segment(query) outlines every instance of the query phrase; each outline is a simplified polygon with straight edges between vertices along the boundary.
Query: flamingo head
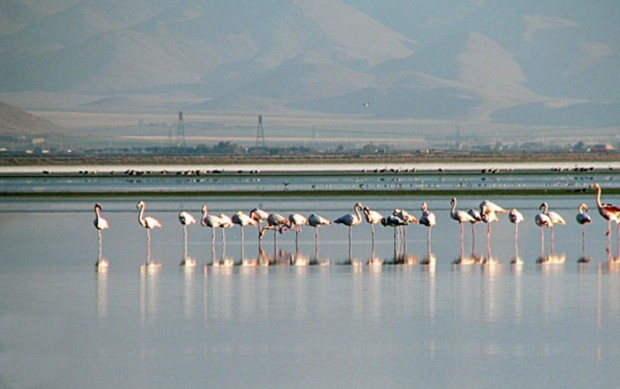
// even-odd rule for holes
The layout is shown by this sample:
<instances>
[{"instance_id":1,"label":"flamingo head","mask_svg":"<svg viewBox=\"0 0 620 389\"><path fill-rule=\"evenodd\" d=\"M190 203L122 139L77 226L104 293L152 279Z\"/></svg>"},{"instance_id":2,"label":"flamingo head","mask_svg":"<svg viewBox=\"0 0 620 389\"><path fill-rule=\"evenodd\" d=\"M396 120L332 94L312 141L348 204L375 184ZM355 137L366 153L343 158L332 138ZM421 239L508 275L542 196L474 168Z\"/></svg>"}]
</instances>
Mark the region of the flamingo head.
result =
<instances>
[{"instance_id":1,"label":"flamingo head","mask_svg":"<svg viewBox=\"0 0 620 389\"><path fill-rule=\"evenodd\" d=\"M137 209L141 209L145 207L145 202L143 201L139 201L136 206Z\"/></svg>"}]
</instances>

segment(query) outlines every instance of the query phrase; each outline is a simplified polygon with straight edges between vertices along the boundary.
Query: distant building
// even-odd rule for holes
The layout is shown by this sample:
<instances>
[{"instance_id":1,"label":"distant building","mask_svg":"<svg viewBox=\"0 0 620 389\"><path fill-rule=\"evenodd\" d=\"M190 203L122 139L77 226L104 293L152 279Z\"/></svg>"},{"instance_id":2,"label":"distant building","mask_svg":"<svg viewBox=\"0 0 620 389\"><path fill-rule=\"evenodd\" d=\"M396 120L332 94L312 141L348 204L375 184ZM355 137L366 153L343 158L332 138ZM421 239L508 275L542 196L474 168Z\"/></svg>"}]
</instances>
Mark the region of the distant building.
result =
<instances>
[{"instance_id":1,"label":"distant building","mask_svg":"<svg viewBox=\"0 0 620 389\"><path fill-rule=\"evenodd\" d=\"M614 146L610 144L596 144L591 147L591 151L594 152L608 152L614 150Z\"/></svg>"}]
</instances>

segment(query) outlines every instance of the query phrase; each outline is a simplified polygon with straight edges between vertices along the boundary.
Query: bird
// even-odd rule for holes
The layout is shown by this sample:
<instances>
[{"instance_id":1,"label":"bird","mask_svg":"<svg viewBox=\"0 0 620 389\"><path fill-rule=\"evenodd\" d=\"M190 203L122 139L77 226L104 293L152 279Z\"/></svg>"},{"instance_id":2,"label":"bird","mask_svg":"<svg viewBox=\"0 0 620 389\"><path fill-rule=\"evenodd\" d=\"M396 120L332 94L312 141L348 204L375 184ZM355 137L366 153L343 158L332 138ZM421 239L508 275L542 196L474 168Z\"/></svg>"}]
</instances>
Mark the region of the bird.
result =
<instances>
[{"instance_id":1,"label":"bird","mask_svg":"<svg viewBox=\"0 0 620 389\"><path fill-rule=\"evenodd\" d=\"M259 222L247 214L241 211L237 211L231 218L233 223L239 225L241 229L241 241L242 261L244 258L244 227L249 225L252 226L258 226Z\"/></svg>"},{"instance_id":2,"label":"bird","mask_svg":"<svg viewBox=\"0 0 620 389\"><path fill-rule=\"evenodd\" d=\"M262 239L266 230L274 230L274 260L276 259L277 247L277 234L278 232L282 233L282 229L287 226L289 226L289 220L285 217L278 213L269 213L266 219L268 225L261 227L259 235L259 239Z\"/></svg>"},{"instance_id":3,"label":"bird","mask_svg":"<svg viewBox=\"0 0 620 389\"><path fill-rule=\"evenodd\" d=\"M551 221L551 225L549 226L551 234L550 253L552 256L554 253L554 229L555 225L565 225L566 223L564 219L557 213L552 211L548 211L548 204L544 201L540 206L541 211L548 216Z\"/></svg>"},{"instance_id":4,"label":"bird","mask_svg":"<svg viewBox=\"0 0 620 389\"><path fill-rule=\"evenodd\" d=\"M540 227L541 235L541 259L544 255L544 228L550 228L554 225L551 219L545 212L541 212L541 213L536 214L534 220L536 225ZM540 208L541 210L542 208L542 204Z\"/></svg>"},{"instance_id":5,"label":"bird","mask_svg":"<svg viewBox=\"0 0 620 389\"><path fill-rule=\"evenodd\" d=\"M404 220L393 214L387 216L382 218L380 222L385 227L390 227L394 228L394 258L395 262L400 261L401 257L400 249L404 244L398 244L399 239L399 235L398 230L401 226L405 226L409 223Z\"/></svg>"},{"instance_id":6,"label":"bird","mask_svg":"<svg viewBox=\"0 0 620 389\"><path fill-rule=\"evenodd\" d=\"M515 225L514 239L515 249L515 258L512 263L520 263L518 251L518 242L519 238L518 229L519 223L523 222L524 218L522 214L516 208L512 208L509 213L509 221Z\"/></svg>"},{"instance_id":7,"label":"bird","mask_svg":"<svg viewBox=\"0 0 620 389\"><path fill-rule=\"evenodd\" d=\"M219 217L221 224L220 222L220 227L222 230L223 248L225 251L226 243L226 232L225 234L226 229L233 227L234 224L231 217L223 213L217 216Z\"/></svg>"},{"instance_id":8,"label":"bird","mask_svg":"<svg viewBox=\"0 0 620 389\"><path fill-rule=\"evenodd\" d=\"M202 208L201 226L208 227L212 229L212 256L215 257L215 246L216 228L220 228L222 224L220 217L216 215L209 214L208 207L205 203Z\"/></svg>"},{"instance_id":9,"label":"bird","mask_svg":"<svg viewBox=\"0 0 620 389\"><path fill-rule=\"evenodd\" d=\"M613 221L620 226L620 206L616 206L609 204L605 204L601 203L601 195L602 189L598 183L594 183L591 187L597 190L596 198L596 202L599 213L602 217L608 221L607 233L608 239L609 240L611 236L611 222Z\"/></svg>"},{"instance_id":10,"label":"bird","mask_svg":"<svg viewBox=\"0 0 620 389\"><path fill-rule=\"evenodd\" d=\"M436 218L434 213L428 211L428 206L426 202L423 202L421 206L422 216L418 219L418 223L428 227L427 236L427 244L428 250L430 253L431 241L431 230L434 225L436 225Z\"/></svg>"},{"instance_id":11,"label":"bird","mask_svg":"<svg viewBox=\"0 0 620 389\"><path fill-rule=\"evenodd\" d=\"M467 213L473 218L470 221L472 233L472 256L476 256L474 255L475 249L475 244L476 240L475 227L476 224L482 221L481 215L479 211L476 209L472 208L467 211Z\"/></svg>"},{"instance_id":12,"label":"bird","mask_svg":"<svg viewBox=\"0 0 620 389\"><path fill-rule=\"evenodd\" d=\"M296 252L299 252L299 234L301 231L301 227L308 224L307 218L301 214L297 213L292 213L294 214L290 214L288 218L289 222L288 226L282 228L294 229L296 234L296 240L295 238L296 246Z\"/></svg>"},{"instance_id":13,"label":"bird","mask_svg":"<svg viewBox=\"0 0 620 389\"><path fill-rule=\"evenodd\" d=\"M150 233L151 229L159 228L163 226L160 221L151 216L145 217L144 215L146 207L145 201L139 201L136 206L137 209L139 209L139 215L138 220L139 224L143 226L146 230L147 236L147 260L146 265L149 266L151 265L151 238Z\"/></svg>"},{"instance_id":14,"label":"bird","mask_svg":"<svg viewBox=\"0 0 620 389\"><path fill-rule=\"evenodd\" d=\"M108 229L109 229L110 225L107 219L106 219L101 216L101 212L102 208L100 204L96 203L94 206L95 218L93 222L94 226L98 231L98 238L99 246L98 259L96 263L96 267L104 267L108 265L108 261L103 258L102 245L103 240L103 236L102 231Z\"/></svg>"},{"instance_id":15,"label":"bird","mask_svg":"<svg viewBox=\"0 0 620 389\"><path fill-rule=\"evenodd\" d=\"M499 218L497 217L497 213L504 213L508 212L507 210L495 203L488 200L483 200L479 205L481 221L487 224L487 250L490 254L491 228L491 223L494 222L499 221Z\"/></svg>"},{"instance_id":16,"label":"bird","mask_svg":"<svg viewBox=\"0 0 620 389\"><path fill-rule=\"evenodd\" d=\"M380 222L383 217L380 213L370 209L364 205L362 209L366 222L371 225L372 247L372 251L374 254L375 240L375 229L374 225Z\"/></svg>"},{"instance_id":17,"label":"bird","mask_svg":"<svg viewBox=\"0 0 620 389\"><path fill-rule=\"evenodd\" d=\"M191 261L191 260L188 256L188 241L187 226L196 223L196 219L189 212L185 211L181 211L178 216L179 221L182 225L184 230L184 252L183 259L181 265L189 266L196 263Z\"/></svg>"},{"instance_id":18,"label":"bird","mask_svg":"<svg viewBox=\"0 0 620 389\"><path fill-rule=\"evenodd\" d=\"M592 222L591 218L587 212L589 208L586 203L582 203L577 207L578 212L576 216L576 222L582 226L582 258L585 258L585 248L586 230L586 226Z\"/></svg>"},{"instance_id":19,"label":"bird","mask_svg":"<svg viewBox=\"0 0 620 389\"><path fill-rule=\"evenodd\" d=\"M469 222L471 223L474 219L468 212L460 210L456 210L457 202L457 198L451 198L451 209L450 214L451 218L459 223L460 231L461 255L463 257L464 246L463 248L464 240L464 223Z\"/></svg>"},{"instance_id":20,"label":"bird","mask_svg":"<svg viewBox=\"0 0 620 389\"><path fill-rule=\"evenodd\" d=\"M262 235L261 232L261 223L266 222L269 215L269 213L259 208L255 208L250 211L249 216L253 219L257 221L258 237L259 247L261 244Z\"/></svg>"},{"instance_id":21,"label":"bird","mask_svg":"<svg viewBox=\"0 0 620 389\"><path fill-rule=\"evenodd\" d=\"M319 228L325 225L329 225L333 222L317 214L313 213L308 217L307 221L309 226L313 227L315 230L315 256L318 261L318 254Z\"/></svg>"},{"instance_id":22,"label":"bird","mask_svg":"<svg viewBox=\"0 0 620 389\"><path fill-rule=\"evenodd\" d=\"M358 201L353 207L354 213L346 214L334 220L334 223L338 224L342 224L349 227L349 259L353 258L352 257L352 228L358 225L362 222L361 210L363 209L363 205Z\"/></svg>"}]
</instances>

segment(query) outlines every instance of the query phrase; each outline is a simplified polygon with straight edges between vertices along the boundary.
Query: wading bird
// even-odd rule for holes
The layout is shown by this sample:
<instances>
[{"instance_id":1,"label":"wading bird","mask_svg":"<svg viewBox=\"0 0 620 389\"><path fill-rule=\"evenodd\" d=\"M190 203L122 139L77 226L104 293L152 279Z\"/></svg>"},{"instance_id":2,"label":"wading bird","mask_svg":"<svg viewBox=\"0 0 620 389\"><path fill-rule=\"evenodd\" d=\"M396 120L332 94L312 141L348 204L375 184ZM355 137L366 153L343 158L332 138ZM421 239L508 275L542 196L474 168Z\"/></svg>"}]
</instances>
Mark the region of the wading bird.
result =
<instances>
[{"instance_id":1,"label":"wading bird","mask_svg":"<svg viewBox=\"0 0 620 389\"><path fill-rule=\"evenodd\" d=\"M620 229L620 206L616 206L609 204L605 204L601 203L601 195L602 189L598 183L594 183L591 187L597 190L596 198L596 202L599 213L602 217L608 221L607 233L608 239L608 243L610 243L611 235L611 222L614 221ZM620 242L620 232L618 238Z\"/></svg>"},{"instance_id":2,"label":"wading bird","mask_svg":"<svg viewBox=\"0 0 620 389\"><path fill-rule=\"evenodd\" d=\"M555 225L565 225L566 223L562 216L557 213L553 211L549 211L548 208L549 208L547 203L543 202L540 206L541 211L548 216L551 221L551 225L549 226L551 234L550 241L550 255L554 255L554 235Z\"/></svg>"},{"instance_id":3,"label":"wading bird","mask_svg":"<svg viewBox=\"0 0 620 389\"><path fill-rule=\"evenodd\" d=\"M460 231L460 240L461 248L460 253L463 257L464 249L464 223L468 222L473 223L474 219L468 212L460 210L456 210L457 202L457 198L451 198L451 209L450 214L451 218L459 223Z\"/></svg>"},{"instance_id":4,"label":"wading bird","mask_svg":"<svg viewBox=\"0 0 620 389\"><path fill-rule=\"evenodd\" d=\"M319 239L319 228L322 226L331 224L331 221L323 217L316 214L311 214L308 218L308 224L315 229L315 259L318 260L319 252L319 247L318 243Z\"/></svg>"},{"instance_id":5,"label":"wading bird","mask_svg":"<svg viewBox=\"0 0 620 389\"><path fill-rule=\"evenodd\" d=\"M418 223L423 225L428 228L427 233L427 244L428 252L431 252L431 230L434 225L436 225L436 219L435 214L428 210L428 206L426 202L423 202L421 206L422 216L418 219Z\"/></svg>"},{"instance_id":6,"label":"wading bird","mask_svg":"<svg viewBox=\"0 0 620 389\"><path fill-rule=\"evenodd\" d=\"M592 222L591 216L587 213L588 207L586 203L582 203L577 208L578 212L576 216L576 222L582 226L582 259L586 258L585 242L586 238L586 226Z\"/></svg>"},{"instance_id":7,"label":"wading bird","mask_svg":"<svg viewBox=\"0 0 620 389\"><path fill-rule=\"evenodd\" d=\"M241 241L242 261L244 258L244 227L249 225L252 226L258 226L259 222L241 211L237 211L231 218L233 223L239 225L241 229Z\"/></svg>"},{"instance_id":8,"label":"wading bird","mask_svg":"<svg viewBox=\"0 0 620 389\"><path fill-rule=\"evenodd\" d=\"M150 233L151 229L158 228L162 227L162 224L158 220L151 216L145 217L144 215L146 207L146 203L143 201L139 201L136 206L137 209L139 209L139 215L138 220L139 224L143 226L146 230L147 236L147 258L146 265L149 266L151 265L151 237Z\"/></svg>"},{"instance_id":9,"label":"wading bird","mask_svg":"<svg viewBox=\"0 0 620 389\"><path fill-rule=\"evenodd\" d=\"M375 247L375 224L380 223L383 216L378 212L372 210L365 206L363 206L363 212L366 222L370 224L371 228L371 235L372 239L371 250L374 257Z\"/></svg>"},{"instance_id":10,"label":"wading bird","mask_svg":"<svg viewBox=\"0 0 620 389\"><path fill-rule=\"evenodd\" d=\"M98 244L99 242L98 258L96 263L96 267L108 267L108 261L103 258L102 246L103 238L103 230L109 229L110 225L107 219L103 218L101 215L101 211L102 209L100 204L96 203L94 206L95 218L93 222L94 226L98 231Z\"/></svg>"},{"instance_id":11,"label":"wading bird","mask_svg":"<svg viewBox=\"0 0 620 389\"><path fill-rule=\"evenodd\" d=\"M341 224L345 225L349 227L349 259L353 258L352 257L352 228L358 225L362 222L361 210L363 209L363 205L359 202L354 205L354 213L344 215L334 220L334 223Z\"/></svg>"},{"instance_id":12,"label":"wading bird","mask_svg":"<svg viewBox=\"0 0 620 389\"><path fill-rule=\"evenodd\" d=\"M188 257L188 239L187 226L196 223L196 219L189 212L185 211L181 211L178 216L179 221L183 227L184 231L184 253L183 258L180 265L183 266L195 266L195 262L192 258Z\"/></svg>"},{"instance_id":13,"label":"wading bird","mask_svg":"<svg viewBox=\"0 0 620 389\"><path fill-rule=\"evenodd\" d=\"M515 208L512 208L509 213L509 221L515 225L514 237L515 253L515 257L512 262L518 264L522 262L519 257L519 253L518 246L519 235L518 231L519 223L523 222L524 218L522 214Z\"/></svg>"}]
</instances>

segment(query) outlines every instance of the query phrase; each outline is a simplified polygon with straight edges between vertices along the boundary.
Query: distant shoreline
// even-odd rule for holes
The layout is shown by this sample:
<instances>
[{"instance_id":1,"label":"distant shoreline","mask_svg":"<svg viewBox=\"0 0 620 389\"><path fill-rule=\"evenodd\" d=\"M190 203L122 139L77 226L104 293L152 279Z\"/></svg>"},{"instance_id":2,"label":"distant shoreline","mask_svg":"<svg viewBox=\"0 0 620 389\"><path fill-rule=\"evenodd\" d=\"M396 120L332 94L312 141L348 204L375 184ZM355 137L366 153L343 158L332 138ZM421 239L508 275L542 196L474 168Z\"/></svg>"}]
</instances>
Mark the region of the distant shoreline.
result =
<instances>
[{"instance_id":1,"label":"distant shoreline","mask_svg":"<svg viewBox=\"0 0 620 389\"><path fill-rule=\"evenodd\" d=\"M620 170L620 153L504 153L488 153L462 154L446 153L442 154L415 155L411 154L379 155L322 155L314 154L278 155L204 156L162 156L150 155L138 156L134 155L124 156L80 155L64 157L48 156L0 157L0 174L12 174L85 173L82 169L90 173L105 174L117 174L128 169L147 170L151 173L166 172L179 172L195 169L215 171L219 173L241 173L268 172L282 173L375 171L379 172L387 170L423 171L466 171L491 169L505 171L517 170L521 171L555 169L599 169Z\"/></svg>"},{"instance_id":2,"label":"distant shoreline","mask_svg":"<svg viewBox=\"0 0 620 389\"><path fill-rule=\"evenodd\" d=\"M0 156L0 166L66 166L89 165L185 165L189 166L200 165L299 164L348 164L352 163L375 164L396 164L400 163L413 164L444 163L448 164L469 163L486 163L490 164L499 163L556 163L620 162L620 153L616 152L596 153L537 152L527 153L464 153L452 152L423 154L425 153L402 153L385 155L371 154L312 154L256 155L240 155L224 156L220 155L200 156L131 155L81 155L52 156L48 155L28 156Z\"/></svg>"}]
</instances>

